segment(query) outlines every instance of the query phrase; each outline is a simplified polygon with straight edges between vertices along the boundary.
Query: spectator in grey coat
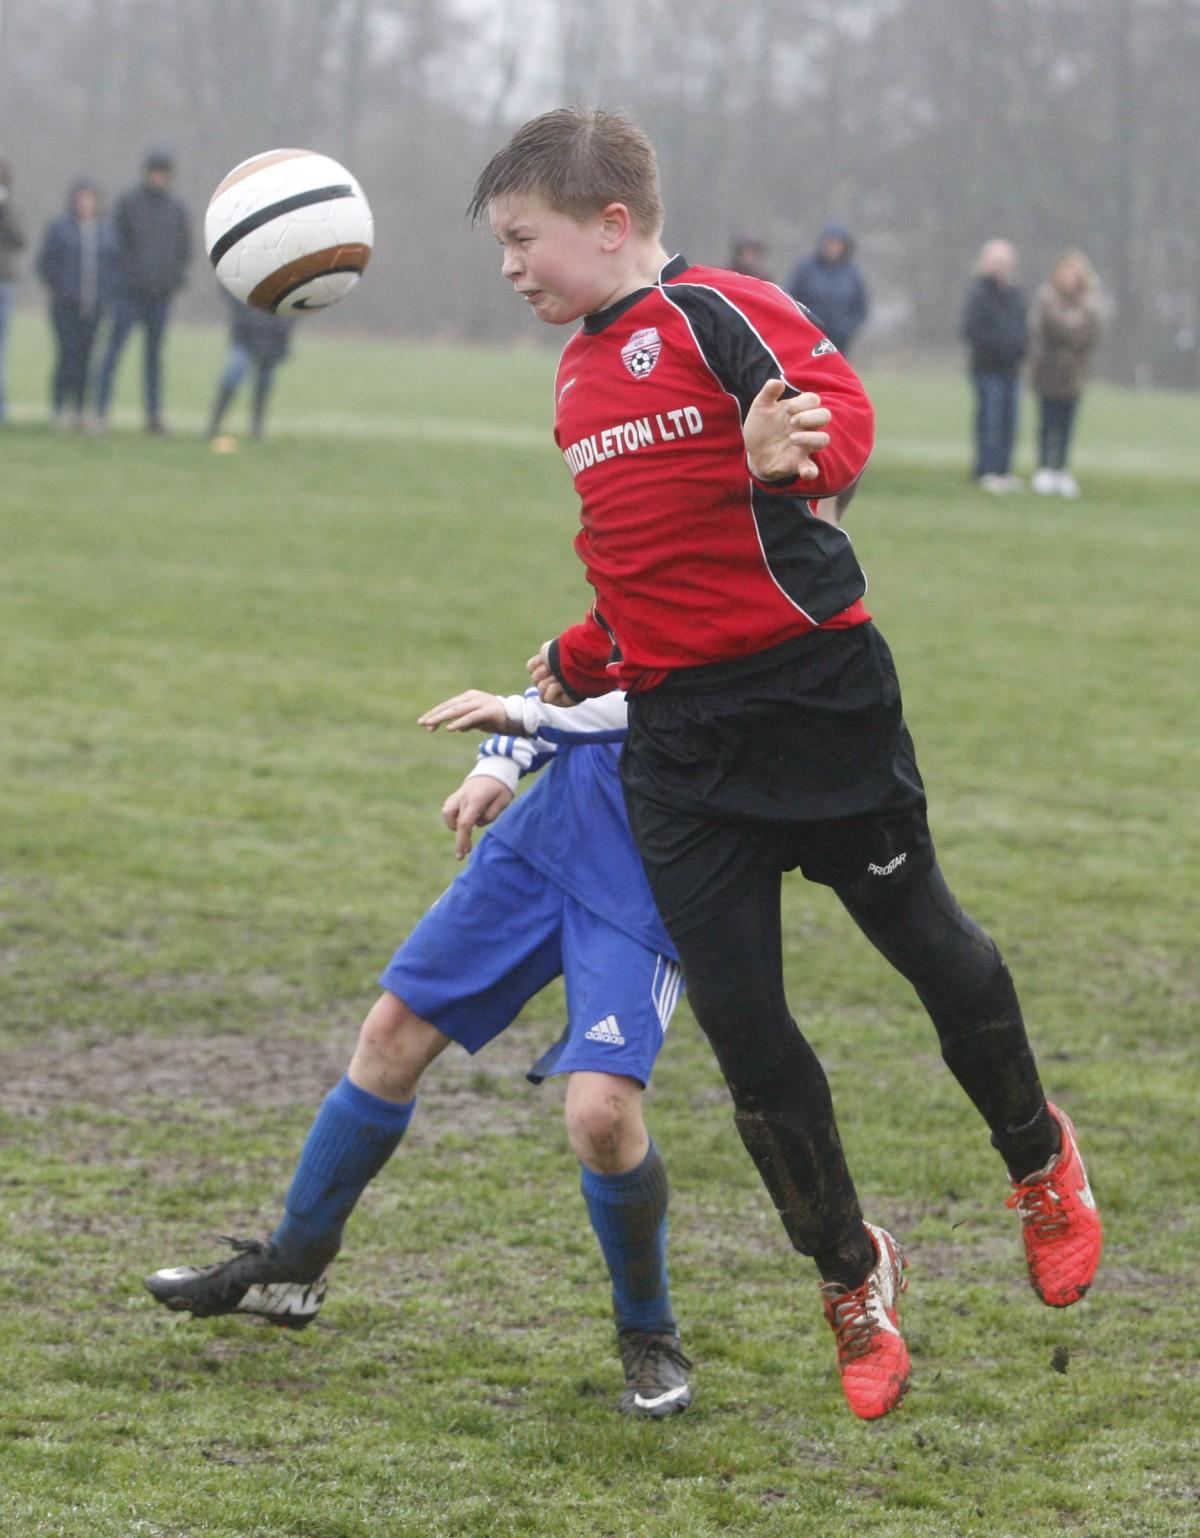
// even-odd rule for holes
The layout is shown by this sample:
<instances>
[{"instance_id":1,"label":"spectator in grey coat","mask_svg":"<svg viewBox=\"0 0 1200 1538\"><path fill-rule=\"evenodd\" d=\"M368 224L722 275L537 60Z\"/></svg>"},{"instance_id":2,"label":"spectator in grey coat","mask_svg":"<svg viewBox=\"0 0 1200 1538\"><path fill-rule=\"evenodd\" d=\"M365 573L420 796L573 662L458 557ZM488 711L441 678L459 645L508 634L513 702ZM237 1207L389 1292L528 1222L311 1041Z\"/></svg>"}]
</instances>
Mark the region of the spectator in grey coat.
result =
<instances>
[{"instance_id":1,"label":"spectator in grey coat","mask_svg":"<svg viewBox=\"0 0 1200 1538\"><path fill-rule=\"evenodd\" d=\"M106 425L117 364L132 329L140 324L145 330L144 391L146 430L152 433L166 432L161 413L161 353L172 297L183 284L191 253L190 227L185 205L169 191L174 169L170 154L156 149L145 158L143 183L120 197L113 213L117 246L112 328L99 373L96 404L100 429Z\"/></svg>"},{"instance_id":2,"label":"spectator in grey coat","mask_svg":"<svg viewBox=\"0 0 1200 1538\"><path fill-rule=\"evenodd\" d=\"M16 274L15 256L26 244L25 236L11 197L11 167L6 159L0 158L0 424L6 419L6 372L5 363L8 323Z\"/></svg>"},{"instance_id":3,"label":"spectator in grey coat","mask_svg":"<svg viewBox=\"0 0 1200 1538\"><path fill-rule=\"evenodd\" d=\"M101 217L99 186L89 178L80 178L70 186L66 211L47 225L37 260L37 271L50 294L50 313L57 346L51 389L55 425L82 428L89 367L100 318L111 297L115 257L115 242L111 225Z\"/></svg>"}]
</instances>

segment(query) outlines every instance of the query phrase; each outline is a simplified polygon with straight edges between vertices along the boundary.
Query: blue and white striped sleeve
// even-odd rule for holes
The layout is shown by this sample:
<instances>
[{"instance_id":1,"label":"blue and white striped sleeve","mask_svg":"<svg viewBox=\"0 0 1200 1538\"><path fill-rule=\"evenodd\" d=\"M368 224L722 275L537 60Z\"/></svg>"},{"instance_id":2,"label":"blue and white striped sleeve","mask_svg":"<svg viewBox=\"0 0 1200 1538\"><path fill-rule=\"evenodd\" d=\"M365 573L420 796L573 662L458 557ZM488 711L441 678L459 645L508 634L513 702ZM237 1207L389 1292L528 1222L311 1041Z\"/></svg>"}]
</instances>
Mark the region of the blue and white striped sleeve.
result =
<instances>
[{"instance_id":1,"label":"blue and white striped sleeve","mask_svg":"<svg viewBox=\"0 0 1200 1538\"><path fill-rule=\"evenodd\" d=\"M553 758L557 750L556 744L532 737L497 734L485 740L478 750L476 763L467 778L485 775L499 780L515 793L519 781L524 775L538 771ZM521 719L519 710L510 710L510 719Z\"/></svg>"}]
</instances>

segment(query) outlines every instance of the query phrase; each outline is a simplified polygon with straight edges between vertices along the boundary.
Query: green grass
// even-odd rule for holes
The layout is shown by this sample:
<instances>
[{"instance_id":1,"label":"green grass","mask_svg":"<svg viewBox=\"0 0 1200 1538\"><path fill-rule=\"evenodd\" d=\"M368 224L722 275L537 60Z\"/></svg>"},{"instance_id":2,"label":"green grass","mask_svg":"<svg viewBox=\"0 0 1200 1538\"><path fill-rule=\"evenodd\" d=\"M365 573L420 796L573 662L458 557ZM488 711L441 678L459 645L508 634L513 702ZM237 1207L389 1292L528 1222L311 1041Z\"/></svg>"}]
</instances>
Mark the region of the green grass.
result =
<instances>
[{"instance_id":1,"label":"green grass","mask_svg":"<svg viewBox=\"0 0 1200 1538\"><path fill-rule=\"evenodd\" d=\"M877 618L897 654L947 873L1012 963L1049 1087L1076 1115L1108 1229L1105 1262L1092 1297L1065 1314L1040 1308L1025 1283L999 1165L939 1058L922 1012L822 889L792 882L786 896L792 1006L826 1062L867 1211L899 1233L913 1261L905 1319L916 1371L906 1407L880 1425L857 1423L843 1405L808 1266L792 1255L735 1135L717 1073L685 1008L678 1014L647 1108L673 1177L672 1284L696 1372L694 1409L670 1424L630 1424L611 1413L617 1385L605 1283L559 1123L557 1088L529 1088L521 1070L561 1025L562 994L551 989L490 1053L438 1063L405 1146L356 1213L319 1326L293 1337L240 1321L191 1322L156 1309L138 1282L155 1265L216 1256L215 1234L269 1228L316 1101L342 1068L380 964L456 868L437 808L464 768L464 744L416 730L418 710L458 686L519 687L522 658L584 605L569 481L545 433L553 355L334 343L305 332L281 377L269 443L216 458L194 437L57 437L40 423L44 327L22 315L9 362L16 421L0 433L0 656L0 1532L7 1538L627 1538L793 1538L1181 1538L1196 1531L1196 1084L1194 624L1200 478L1187 398L1094 390L1083 408L1080 503L983 499L964 482L967 401L956 379L879 376L880 451L852 518ZM178 330L171 342L170 418L197 429L222 352L219 335ZM132 354L118 421L136 422Z\"/></svg>"}]
</instances>

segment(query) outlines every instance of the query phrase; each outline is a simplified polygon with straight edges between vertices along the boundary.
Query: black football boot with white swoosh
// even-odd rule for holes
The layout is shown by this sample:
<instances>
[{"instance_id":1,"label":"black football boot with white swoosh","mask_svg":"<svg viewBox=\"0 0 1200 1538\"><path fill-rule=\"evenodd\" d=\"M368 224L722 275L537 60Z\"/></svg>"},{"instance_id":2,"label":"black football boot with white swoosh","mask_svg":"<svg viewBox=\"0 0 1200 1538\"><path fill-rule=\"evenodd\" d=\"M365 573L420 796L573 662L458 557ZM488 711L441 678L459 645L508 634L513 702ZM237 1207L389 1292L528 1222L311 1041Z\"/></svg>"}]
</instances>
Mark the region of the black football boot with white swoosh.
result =
<instances>
[{"instance_id":1,"label":"black football boot with white swoosh","mask_svg":"<svg viewBox=\"0 0 1200 1538\"><path fill-rule=\"evenodd\" d=\"M270 1245L256 1240L225 1239L237 1253L226 1261L205 1267L183 1266L162 1269L145 1278L144 1285L157 1300L173 1311L185 1311L202 1318L239 1312L261 1317L276 1325L295 1330L305 1328L317 1315L324 1300L327 1285L323 1276L311 1279L298 1278L282 1264Z\"/></svg>"},{"instance_id":2,"label":"black football boot with white swoosh","mask_svg":"<svg viewBox=\"0 0 1200 1538\"><path fill-rule=\"evenodd\" d=\"M692 1364L683 1352L678 1335L624 1329L618 1332L618 1344L625 1372L625 1388L618 1406L621 1413L657 1419L685 1411L691 1399L687 1376Z\"/></svg>"}]
</instances>

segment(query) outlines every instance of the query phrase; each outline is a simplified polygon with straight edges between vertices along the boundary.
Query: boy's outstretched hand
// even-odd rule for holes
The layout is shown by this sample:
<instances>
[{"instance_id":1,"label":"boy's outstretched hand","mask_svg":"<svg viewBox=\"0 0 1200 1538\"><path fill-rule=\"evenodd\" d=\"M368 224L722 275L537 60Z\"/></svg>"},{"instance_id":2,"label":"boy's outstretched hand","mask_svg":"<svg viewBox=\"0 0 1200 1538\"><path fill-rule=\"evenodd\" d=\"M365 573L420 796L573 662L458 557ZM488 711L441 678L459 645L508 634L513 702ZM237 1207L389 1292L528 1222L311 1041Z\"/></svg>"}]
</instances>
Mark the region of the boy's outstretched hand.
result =
<instances>
[{"instance_id":1,"label":"boy's outstretched hand","mask_svg":"<svg viewBox=\"0 0 1200 1538\"><path fill-rule=\"evenodd\" d=\"M821 429L831 420L831 411L821 406L820 397L811 391L784 400L780 398L787 387L783 379L773 378L768 380L751 404L743 425L743 433L750 470L755 477L764 481L788 481L796 478L815 479L820 469L811 456L829 444L829 434Z\"/></svg>"},{"instance_id":2,"label":"boy's outstretched hand","mask_svg":"<svg viewBox=\"0 0 1200 1538\"><path fill-rule=\"evenodd\" d=\"M538 690L539 697L543 703L555 706L568 707L576 703L565 691L550 667L548 659L549 649L552 643L548 640L534 656L528 659L526 667Z\"/></svg>"},{"instance_id":3,"label":"boy's outstretched hand","mask_svg":"<svg viewBox=\"0 0 1200 1538\"><path fill-rule=\"evenodd\" d=\"M507 715L502 697L479 690L467 690L429 709L418 718L418 724L433 732L444 724L448 731L480 730L486 732L498 732L510 735L525 735L524 722L511 720Z\"/></svg>"},{"instance_id":4,"label":"boy's outstretched hand","mask_svg":"<svg viewBox=\"0 0 1200 1538\"><path fill-rule=\"evenodd\" d=\"M467 778L458 789L447 798L442 807L442 816L447 827L455 832L455 855L461 861L470 852L473 832L476 827L483 827L495 821L513 800L513 793L506 784L485 774L478 774Z\"/></svg>"}]
</instances>

